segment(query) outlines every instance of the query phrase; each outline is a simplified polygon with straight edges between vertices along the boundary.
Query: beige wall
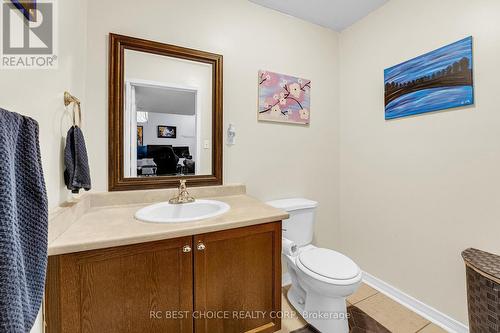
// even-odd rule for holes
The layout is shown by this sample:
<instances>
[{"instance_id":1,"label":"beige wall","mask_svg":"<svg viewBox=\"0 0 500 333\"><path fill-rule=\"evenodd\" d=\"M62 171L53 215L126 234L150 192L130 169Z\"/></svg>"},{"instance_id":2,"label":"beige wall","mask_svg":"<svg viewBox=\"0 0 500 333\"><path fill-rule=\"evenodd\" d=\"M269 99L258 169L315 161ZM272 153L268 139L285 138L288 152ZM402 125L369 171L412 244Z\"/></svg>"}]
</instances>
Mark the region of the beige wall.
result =
<instances>
[{"instance_id":1,"label":"beige wall","mask_svg":"<svg viewBox=\"0 0 500 333\"><path fill-rule=\"evenodd\" d=\"M463 322L467 322L466 309L465 274L460 252L468 247L475 247L496 253L500 253L500 120L499 67L500 2L493 0L421 0L391 0L389 3L342 33L340 38L341 84L341 171L340 230L341 248L360 264L363 269L441 311ZM474 36L475 106L389 121L384 120L383 69L470 35Z\"/></svg>"},{"instance_id":2,"label":"beige wall","mask_svg":"<svg viewBox=\"0 0 500 333\"><path fill-rule=\"evenodd\" d=\"M224 136L229 123L233 123L237 130L236 146L224 146L224 183L245 183L250 194L264 200L293 196L304 196L321 201L322 205L319 212L318 241L326 242L337 233L329 232L336 223L338 210L338 87L337 34L331 31L253 4L245 0L175 0L170 1L150 0L147 6L132 0L114 1L88 0L88 38L92 45L87 51L87 112L92 120L92 133L88 133L87 138L91 153L90 160L95 190L107 190L107 79L108 33L113 32L218 53L224 55ZM311 123L309 127L257 122L257 76L260 68L308 78L312 80Z\"/></svg>"},{"instance_id":3,"label":"beige wall","mask_svg":"<svg viewBox=\"0 0 500 333\"><path fill-rule=\"evenodd\" d=\"M76 96L83 98L84 94L85 70L85 43L86 23L84 14L86 10L84 0L67 0L63 1L56 1L59 14L58 35L59 52L58 57L59 65L57 70L0 70L0 88L1 94L0 107L15 112L29 116L37 120L40 127L40 142L42 159L50 206L53 207L66 200L68 191L64 190L63 167L62 153L64 146L63 140L71 124L70 113L65 111L63 103L63 94L66 89Z\"/></svg>"}]
</instances>

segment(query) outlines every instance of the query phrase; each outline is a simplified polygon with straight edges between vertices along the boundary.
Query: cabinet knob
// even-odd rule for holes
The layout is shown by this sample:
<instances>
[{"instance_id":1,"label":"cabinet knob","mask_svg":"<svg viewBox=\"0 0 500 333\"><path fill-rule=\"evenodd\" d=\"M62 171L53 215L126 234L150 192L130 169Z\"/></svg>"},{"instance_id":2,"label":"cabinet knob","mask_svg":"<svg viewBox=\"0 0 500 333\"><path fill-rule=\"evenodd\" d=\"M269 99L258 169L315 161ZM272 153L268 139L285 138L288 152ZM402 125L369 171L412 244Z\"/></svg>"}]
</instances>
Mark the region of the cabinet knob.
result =
<instances>
[{"instance_id":1,"label":"cabinet knob","mask_svg":"<svg viewBox=\"0 0 500 333\"><path fill-rule=\"evenodd\" d=\"M184 253L188 253L191 252L192 249L191 248L189 245L184 245L186 246L183 246L182 250Z\"/></svg>"},{"instance_id":2,"label":"cabinet knob","mask_svg":"<svg viewBox=\"0 0 500 333\"><path fill-rule=\"evenodd\" d=\"M201 251L205 250L206 247L204 243L203 242L199 242L197 245L197 250Z\"/></svg>"}]
</instances>

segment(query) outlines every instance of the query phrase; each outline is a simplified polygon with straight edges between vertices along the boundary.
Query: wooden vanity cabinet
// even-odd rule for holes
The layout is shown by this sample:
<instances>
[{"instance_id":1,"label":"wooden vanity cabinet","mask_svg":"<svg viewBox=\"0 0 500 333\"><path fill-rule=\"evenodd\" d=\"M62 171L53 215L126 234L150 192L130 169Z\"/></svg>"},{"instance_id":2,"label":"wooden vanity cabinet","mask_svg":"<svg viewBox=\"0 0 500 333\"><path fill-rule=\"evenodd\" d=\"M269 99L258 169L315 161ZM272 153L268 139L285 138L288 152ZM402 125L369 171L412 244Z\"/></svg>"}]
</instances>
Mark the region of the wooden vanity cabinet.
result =
<instances>
[{"instance_id":1,"label":"wooden vanity cabinet","mask_svg":"<svg viewBox=\"0 0 500 333\"><path fill-rule=\"evenodd\" d=\"M193 306L192 290L193 276L192 254L181 251L184 246L192 246L192 236L168 240L102 249L49 257L47 278L45 316L48 333L62 333L149 332L153 333L168 332L193 333L193 324L190 318L182 320L172 320L161 318L158 312L153 315L150 311L186 310L190 312Z\"/></svg>"},{"instance_id":2,"label":"wooden vanity cabinet","mask_svg":"<svg viewBox=\"0 0 500 333\"><path fill-rule=\"evenodd\" d=\"M223 310L226 315L230 315L230 319L221 319L195 318L195 333L258 332L273 332L280 329L281 321L272 316L281 310L281 222L272 223L193 236L195 249L203 244L204 251L195 251L194 260L194 304L196 313L212 313Z\"/></svg>"},{"instance_id":3,"label":"wooden vanity cabinet","mask_svg":"<svg viewBox=\"0 0 500 333\"><path fill-rule=\"evenodd\" d=\"M281 310L281 221L258 225L160 241L53 256L49 257L47 278L45 310L46 333L136 333L140 332L155 333L210 333L275 332L281 328L281 322L276 314Z\"/></svg>"}]
</instances>

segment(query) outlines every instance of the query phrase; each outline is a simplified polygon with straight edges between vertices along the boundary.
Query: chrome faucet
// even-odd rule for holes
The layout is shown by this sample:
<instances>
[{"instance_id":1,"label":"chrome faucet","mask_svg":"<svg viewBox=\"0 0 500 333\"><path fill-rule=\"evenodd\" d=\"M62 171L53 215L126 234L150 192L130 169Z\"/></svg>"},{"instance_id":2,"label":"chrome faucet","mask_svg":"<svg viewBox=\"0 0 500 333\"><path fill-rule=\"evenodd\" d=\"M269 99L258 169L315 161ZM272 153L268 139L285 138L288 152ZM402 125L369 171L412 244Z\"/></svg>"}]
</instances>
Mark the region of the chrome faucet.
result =
<instances>
[{"instance_id":1,"label":"chrome faucet","mask_svg":"<svg viewBox=\"0 0 500 333\"><path fill-rule=\"evenodd\" d=\"M187 190L186 181L187 180L180 180L180 184L179 186L177 195L173 197L169 200L169 204L179 204L190 203L195 201L195 198L191 196L190 195Z\"/></svg>"}]
</instances>

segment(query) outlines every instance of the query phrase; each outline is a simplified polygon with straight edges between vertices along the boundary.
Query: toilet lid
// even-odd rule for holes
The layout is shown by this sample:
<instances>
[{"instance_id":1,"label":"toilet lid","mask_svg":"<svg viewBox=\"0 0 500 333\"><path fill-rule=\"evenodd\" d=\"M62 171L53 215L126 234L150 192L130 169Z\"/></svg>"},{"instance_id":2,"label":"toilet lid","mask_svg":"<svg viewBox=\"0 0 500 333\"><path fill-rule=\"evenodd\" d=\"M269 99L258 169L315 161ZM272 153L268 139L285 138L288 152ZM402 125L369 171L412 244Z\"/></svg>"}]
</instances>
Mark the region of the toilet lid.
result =
<instances>
[{"instance_id":1,"label":"toilet lid","mask_svg":"<svg viewBox=\"0 0 500 333\"><path fill-rule=\"evenodd\" d=\"M360 269L351 259L344 255L333 250L321 248L317 248L302 252L299 256L300 261L304 267L313 272L324 277L337 280L344 280L351 279L360 274Z\"/></svg>"}]
</instances>

